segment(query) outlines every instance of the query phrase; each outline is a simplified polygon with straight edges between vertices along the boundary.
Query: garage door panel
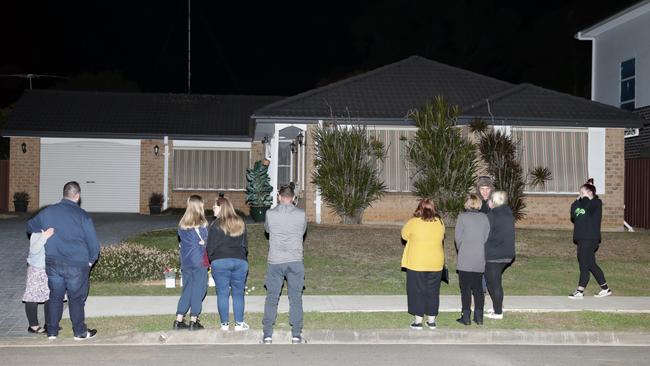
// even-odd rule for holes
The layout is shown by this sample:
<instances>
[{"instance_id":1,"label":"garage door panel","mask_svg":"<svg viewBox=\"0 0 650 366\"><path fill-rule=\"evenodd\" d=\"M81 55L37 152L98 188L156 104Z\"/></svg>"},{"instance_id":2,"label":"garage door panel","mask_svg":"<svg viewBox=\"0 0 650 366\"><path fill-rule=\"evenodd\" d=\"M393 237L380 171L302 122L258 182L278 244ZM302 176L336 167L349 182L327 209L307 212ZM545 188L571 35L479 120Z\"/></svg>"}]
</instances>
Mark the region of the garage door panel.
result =
<instances>
[{"instance_id":1,"label":"garage door panel","mask_svg":"<svg viewBox=\"0 0 650 366\"><path fill-rule=\"evenodd\" d=\"M45 205L60 201L62 187L67 182L73 180L79 182L82 188L82 207L91 212L139 212L140 178L140 147L139 140L101 140L42 139L41 150L40 204Z\"/></svg>"}]
</instances>

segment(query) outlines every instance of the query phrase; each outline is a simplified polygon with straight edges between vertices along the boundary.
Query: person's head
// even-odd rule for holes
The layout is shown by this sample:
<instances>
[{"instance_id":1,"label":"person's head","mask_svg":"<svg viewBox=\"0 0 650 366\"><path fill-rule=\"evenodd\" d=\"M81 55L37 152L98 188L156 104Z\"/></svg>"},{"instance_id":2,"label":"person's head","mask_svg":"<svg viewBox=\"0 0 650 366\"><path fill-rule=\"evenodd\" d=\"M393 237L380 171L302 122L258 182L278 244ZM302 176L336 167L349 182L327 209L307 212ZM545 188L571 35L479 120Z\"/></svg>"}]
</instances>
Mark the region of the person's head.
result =
<instances>
[{"instance_id":1,"label":"person's head","mask_svg":"<svg viewBox=\"0 0 650 366\"><path fill-rule=\"evenodd\" d=\"M281 186L278 191L279 202L282 204L292 204L295 196L295 185L294 183L290 183Z\"/></svg>"},{"instance_id":2,"label":"person's head","mask_svg":"<svg viewBox=\"0 0 650 366\"><path fill-rule=\"evenodd\" d=\"M491 197L490 196L494 190L494 185L491 178L487 176L482 176L478 178L477 187L477 192L480 196L482 200L487 200Z\"/></svg>"},{"instance_id":3,"label":"person's head","mask_svg":"<svg viewBox=\"0 0 650 366\"><path fill-rule=\"evenodd\" d=\"M490 206L493 208L497 208L507 204L507 193L503 191L496 191L492 193L492 194L490 202Z\"/></svg>"},{"instance_id":4,"label":"person's head","mask_svg":"<svg viewBox=\"0 0 650 366\"><path fill-rule=\"evenodd\" d=\"M441 218L436 210L435 205L432 200L428 198L425 198L420 201L416 210L414 213L414 217L417 217L425 221L433 221Z\"/></svg>"},{"instance_id":5,"label":"person's head","mask_svg":"<svg viewBox=\"0 0 650 366\"><path fill-rule=\"evenodd\" d=\"M63 198L76 202L80 202L80 197L81 191L79 183L78 183L74 181L69 181L71 182L66 183L63 188Z\"/></svg>"},{"instance_id":6,"label":"person's head","mask_svg":"<svg viewBox=\"0 0 650 366\"><path fill-rule=\"evenodd\" d=\"M195 195L191 195L187 201L187 205L186 210L184 214L179 223L180 228L183 229L193 228L201 226L205 226L207 223L204 210L204 203L201 196Z\"/></svg>"},{"instance_id":7,"label":"person's head","mask_svg":"<svg viewBox=\"0 0 650 366\"><path fill-rule=\"evenodd\" d=\"M218 197L215 201L213 208L215 215L217 219L212 224L218 224L222 231L227 235L234 237L242 235L245 229L245 224L243 220L236 212L230 200L225 197Z\"/></svg>"},{"instance_id":8,"label":"person's head","mask_svg":"<svg viewBox=\"0 0 650 366\"><path fill-rule=\"evenodd\" d=\"M478 211L480 210L482 206L482 202L478 195L474 194L469 194L465 202L464 207L466 211Z\"/></svg>"},{"instance_id":9,"label":"person's head","mask_svg":"<svg viewBox=\"0 0 650 366\"><path fill-rule=\"evenodd\" d=\"M587 182L580 187L580 195L583 197L594 198L596 195L596 187L595 187L593 178L591 178L587 180Z\"/></svg>"}]
</instances>

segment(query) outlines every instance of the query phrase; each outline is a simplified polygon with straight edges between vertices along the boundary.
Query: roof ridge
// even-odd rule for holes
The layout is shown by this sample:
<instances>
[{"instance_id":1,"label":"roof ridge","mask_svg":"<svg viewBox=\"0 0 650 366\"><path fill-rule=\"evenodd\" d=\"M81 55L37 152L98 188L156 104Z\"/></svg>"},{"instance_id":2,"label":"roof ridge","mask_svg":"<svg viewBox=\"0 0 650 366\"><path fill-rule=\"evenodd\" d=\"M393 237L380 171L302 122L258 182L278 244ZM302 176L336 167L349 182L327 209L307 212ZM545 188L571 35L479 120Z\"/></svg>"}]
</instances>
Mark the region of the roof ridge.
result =
<instances>
[{"instance_id":1,"label":"roof ridge","mask_svg":"<svg viewBox=\"0 0 650 366\"><path fill-rule=\"evenodd\" d=\"M263 98L261 97L278 98L284 98L287 96L275 95L247 94L203 94L205 93L196 94L176 93L170 92L166 93L164 92L137 92L129 91L125 92L111 91L102 91L80 90L50 89L37 89L29 90L29 89L24 92L33 94L42 92L56 94L54 93L69 94L92 94L115 95L126 95L149 96L176 96L199 97L256 97Z\"/></svg>"}]
</instances>

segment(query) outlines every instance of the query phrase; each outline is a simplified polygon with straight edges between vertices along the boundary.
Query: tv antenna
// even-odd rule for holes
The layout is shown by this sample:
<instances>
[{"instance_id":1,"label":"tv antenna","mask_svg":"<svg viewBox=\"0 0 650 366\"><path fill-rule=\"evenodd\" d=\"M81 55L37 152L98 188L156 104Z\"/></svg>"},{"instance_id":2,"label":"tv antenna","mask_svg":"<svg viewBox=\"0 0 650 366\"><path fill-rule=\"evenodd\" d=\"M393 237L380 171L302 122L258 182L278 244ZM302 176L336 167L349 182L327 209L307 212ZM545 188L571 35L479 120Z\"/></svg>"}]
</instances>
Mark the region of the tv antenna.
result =
<instances>
[{"instance_id":1,"label":"tv antenna","mask_svg":"<svg viewBox=\"0 0 650 366\"><path fill-rule=\"evenodd\" d=\"M33 74L29 73L27 74L0 74L0 77L10 78L8 77L19 78L28 79L29 81L29 89L32 90L32 79L45 78L47 78L70 79L67 77L57 75L37 74Z\"/></svg>"}]
</instances>

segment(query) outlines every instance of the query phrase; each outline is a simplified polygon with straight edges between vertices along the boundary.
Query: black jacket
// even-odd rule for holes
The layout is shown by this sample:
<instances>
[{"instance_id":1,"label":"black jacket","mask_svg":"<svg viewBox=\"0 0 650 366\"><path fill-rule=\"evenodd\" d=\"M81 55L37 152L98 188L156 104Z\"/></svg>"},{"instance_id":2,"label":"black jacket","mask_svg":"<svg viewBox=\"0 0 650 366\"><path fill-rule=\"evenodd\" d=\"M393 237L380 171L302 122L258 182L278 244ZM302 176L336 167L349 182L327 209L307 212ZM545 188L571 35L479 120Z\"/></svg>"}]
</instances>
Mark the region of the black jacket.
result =
<instances>
[{"instance_id":1,"label":"black jacket","mask_svg":"<svg viewBox=\"0 0 650 366\"><path fill-rule=\"evenodd\" d=\"M245 229L242 235L235 237L227 236L220 227L218 222L215 221L210 225L207 244L207 251L210 262L219 259L238 259L247 260L248 249L247 230Z\"/></svg>"},{"instance_id":2,"label":"black jacket","mask_svg":"<svg viewBox=\"0 0 650 366\"><path fill-rule=\"evenodd\" d=\"M601 236L602 202L597 196L592 199L584 197L573 202L571 206L571 219L574 224L573 238L574 242L591 240L601 242Z\"/></svg>"},{"instance_id":3,"label":"black jacket","mask_svg":"<svg viewBox=\"0 0 650 366\"><path fill-rule=\"evenodd\" d=\"M487 214L490 225L490 232L487 240L485 244L486 261L502 259L515 259L515 230L513 214L509 206L504 205L499 207L494 208Z\"/></svg>"},{"instance_id":4,"label":"black jacket","mask_svg":"<svg viewBox=\"0 0 650 366\"><path fill-rule=\"evenodd\" d=\"M489 213L491 209L490 210L489 204L489 200L483 200L482 198L482 203L481 207L479 211L480 212L487 214Z\"/></svg>"}]
</instances>

